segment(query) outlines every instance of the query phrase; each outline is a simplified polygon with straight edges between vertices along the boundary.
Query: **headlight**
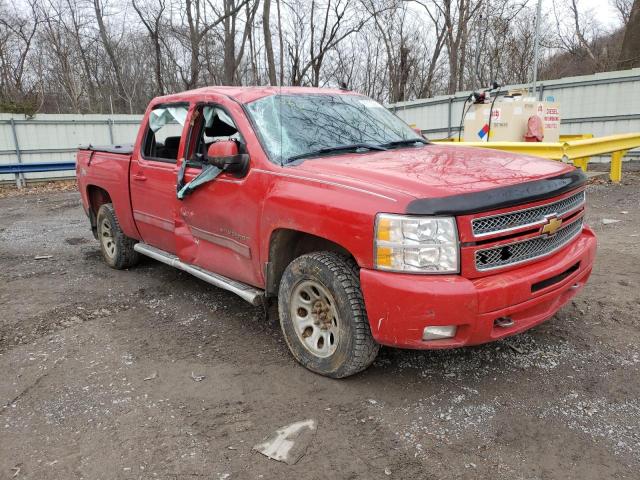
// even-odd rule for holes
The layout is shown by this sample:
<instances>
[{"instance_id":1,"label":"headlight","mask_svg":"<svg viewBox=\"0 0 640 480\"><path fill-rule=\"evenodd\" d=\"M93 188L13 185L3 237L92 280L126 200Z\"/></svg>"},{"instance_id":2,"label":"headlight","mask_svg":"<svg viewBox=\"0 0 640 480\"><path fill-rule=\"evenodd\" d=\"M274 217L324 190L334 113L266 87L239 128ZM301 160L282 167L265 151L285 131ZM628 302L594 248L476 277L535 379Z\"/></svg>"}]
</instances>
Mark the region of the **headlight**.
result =
<instances>
[{"instance_id":1,"label":"headlight","mask_svg":"<svg viewBox=\"0 0 640 480\"><path fill-rule=\"evenodd\" d=\"M455 219L451 217L428 217L406 216L387 214L378 214L376 218L375 231L374 258L376 269L383 270L416 273L457 273L459 269L459 251L458 238Z\"/></svg>"}]
</instances>

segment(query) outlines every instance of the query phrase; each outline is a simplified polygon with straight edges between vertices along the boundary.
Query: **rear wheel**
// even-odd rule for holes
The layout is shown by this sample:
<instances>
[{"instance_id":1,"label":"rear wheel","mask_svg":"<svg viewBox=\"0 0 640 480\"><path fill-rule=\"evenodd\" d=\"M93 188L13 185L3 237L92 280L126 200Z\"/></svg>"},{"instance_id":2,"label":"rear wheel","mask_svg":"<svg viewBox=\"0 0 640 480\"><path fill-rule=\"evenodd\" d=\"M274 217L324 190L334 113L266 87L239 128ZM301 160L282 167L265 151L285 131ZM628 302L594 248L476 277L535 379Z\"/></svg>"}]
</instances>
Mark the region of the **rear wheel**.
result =
<instances>
[{"instance_id":1,"label":"rear wheel","mask_svg":"<svg viewBox=\"0 0 640 480\"><path fill-rule=\"evenodd\" d=\"M128 237L123 233L118 221L114 210L112 204L103 204L98 211L97 218L97 232L100 243L102 254L105 261L109 266L115 269L123 269L131 267L138 263L139 259L139 254L134 250L135 240Z\"/></svg>"},{"instance_id":2,"label":"rear wheel","mask_svg":"<svg viewBox=\"0 0 640 480\"><path fill-rule=\"evenodd\" d=\"M376 357L379 346L372 337L360 288L358 268L353 259L331 252L316 252L296 258L286 269L281 280L279 295L280 322L287 343L296 360L311 371L334 378L342 378L366 369Z\"/></svg>"}]
</instances>

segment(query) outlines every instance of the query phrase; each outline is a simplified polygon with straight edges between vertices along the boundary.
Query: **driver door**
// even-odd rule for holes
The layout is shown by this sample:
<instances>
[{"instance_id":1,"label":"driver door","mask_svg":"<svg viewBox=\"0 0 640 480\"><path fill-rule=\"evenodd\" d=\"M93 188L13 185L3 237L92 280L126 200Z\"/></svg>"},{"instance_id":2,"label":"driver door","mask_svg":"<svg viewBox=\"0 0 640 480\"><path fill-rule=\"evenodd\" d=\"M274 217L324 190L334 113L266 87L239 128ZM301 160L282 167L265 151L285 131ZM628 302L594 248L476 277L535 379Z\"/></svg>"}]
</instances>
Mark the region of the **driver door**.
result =
<instances>
[{"instance_id":1,"label":"driver door","mask_svg":"<svg viewBox=\"0 0 640 480\"><path fill-rule=\"evenodd\" d=\"M251 175L250 167L248 174L241 179L225 173L200 186L179 202L175 233L178 258L182 261L251 285L259 285L261 281L258 260L258 240L256 236L260 206L256 193L262 188L257 184L259 176ZM245 142L229 110L220 104L197 104L191 113L190 130L185 155L186 166L184 182L189 182L200 173L205 162L208 146L215 141L232 139L237 140L241 153L247 153Z\"/></svg>"}]
</instances>

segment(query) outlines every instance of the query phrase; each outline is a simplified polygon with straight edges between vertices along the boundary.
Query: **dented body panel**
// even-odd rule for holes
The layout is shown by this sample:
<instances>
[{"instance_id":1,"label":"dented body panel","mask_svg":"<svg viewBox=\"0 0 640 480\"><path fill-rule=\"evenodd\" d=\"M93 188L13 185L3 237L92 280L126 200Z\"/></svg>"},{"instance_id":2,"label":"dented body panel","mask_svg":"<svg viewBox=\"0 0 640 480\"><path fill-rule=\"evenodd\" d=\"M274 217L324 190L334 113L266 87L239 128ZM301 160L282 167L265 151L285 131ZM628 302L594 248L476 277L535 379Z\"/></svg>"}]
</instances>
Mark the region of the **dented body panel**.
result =
<instances>
[{"instance_id":1,"label":"dented body panel","mask_svg":"<svg viewBox=\"0 0 640 480\"><path fill-rule=\"evenodd\" d=\"M416 205L431 199L447 200L500 188L560 178L575 169L562 163L491 150L441 145L346 154L310 159L283 166L270 160L245 108L248 103L273 94L346 93L339 90L304 88L282 88L210 87L154 99L148 107L131 154L80 149L77 156L77 176L84 209L95 224L95 214L102 203L112 202L125 235L176 256L180 261L273 293L279 271L274 259L274 240L283 230L316 237L353 256L360 268L361 284L372 333L379 343L410 348L447 348L489 341L527 329L550 317L582 288L591 270L595 253L595 238L586 225L577 239L547 258L505 268L496 273L476 270L475 253L477 249L510 244L511 238L476 239L468 226L472 220L488 213L498 214L546 204L546 197L533 201L511 198L512 205L494 211L456 215L460 243L461 270L457 275L417 275L376 271L373 254L375 217L379 213L407 214ZM220 106L234 120L250 159L248 171L241 179L225 172L180 201L176 198L177 176L192 146L194 125L199 121L197 111L203 104ZM157 106L185 104L188 109L175 162L157 161L142 155L150 114ZM426 325L454 325L460 326L454 339L423 342L422 331ZM493 320L504 315L518 320L513 327L494 329ZM184 168L185 183L195 178L202 169L189 163ZM563 274L562 279L532 294L532 285ZM562 199L585 187L577 182L568 193L554 195L553 199ZM533 238L536 234L533 230L518 232L522 239ZM284 243L276 247L295 252L297 245ZM582 220L583 213L572 213L571 221Z\"/></svg>"}]
</instances>

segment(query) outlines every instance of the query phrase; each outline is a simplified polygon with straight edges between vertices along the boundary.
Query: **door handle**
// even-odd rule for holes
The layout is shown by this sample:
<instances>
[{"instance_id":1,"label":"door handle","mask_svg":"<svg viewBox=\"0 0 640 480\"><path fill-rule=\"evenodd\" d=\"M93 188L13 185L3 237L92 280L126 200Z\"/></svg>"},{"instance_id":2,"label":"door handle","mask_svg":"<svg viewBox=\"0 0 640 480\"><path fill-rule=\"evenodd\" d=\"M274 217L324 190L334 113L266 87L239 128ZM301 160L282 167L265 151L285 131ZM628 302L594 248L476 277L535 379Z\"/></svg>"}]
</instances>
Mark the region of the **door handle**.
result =
<instances>
[{"instance_id":1,"label":"door handle","mask_svg":"<svg viewBox=\"0 0 640 480\"><path fill-rule=\"evenodd\" d=\"M139 181L146 181L147 177L142 174L133 174L133 179Z\"/></svg>"}]
</instances>

